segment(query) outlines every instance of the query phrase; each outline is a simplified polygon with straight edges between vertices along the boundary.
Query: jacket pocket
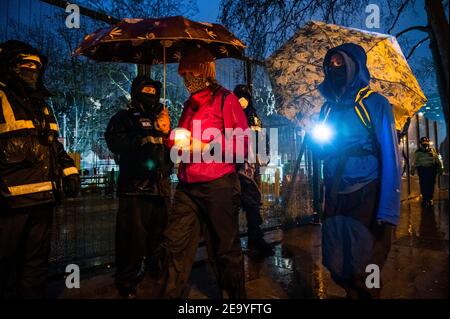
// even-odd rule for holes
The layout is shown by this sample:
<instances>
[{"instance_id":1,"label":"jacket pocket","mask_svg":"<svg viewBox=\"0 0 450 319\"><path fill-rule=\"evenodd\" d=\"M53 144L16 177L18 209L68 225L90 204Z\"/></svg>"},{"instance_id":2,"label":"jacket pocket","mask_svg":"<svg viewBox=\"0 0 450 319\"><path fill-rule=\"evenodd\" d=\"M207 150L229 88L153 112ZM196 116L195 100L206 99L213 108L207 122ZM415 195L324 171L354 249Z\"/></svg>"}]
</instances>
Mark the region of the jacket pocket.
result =
<instances>
[{"instance_id":1,"label":"jacket pocket","mask_svg":"<svg viewBox=\"0 0 450 319\"><path fill-rule=\"evenodd\" d=\"M31 148L29 137L14 137L0 141L0 162L2 166L20 165L19 166L32 164L32 161L30 157L30 149Z\"/></svg>"}]
</instances>

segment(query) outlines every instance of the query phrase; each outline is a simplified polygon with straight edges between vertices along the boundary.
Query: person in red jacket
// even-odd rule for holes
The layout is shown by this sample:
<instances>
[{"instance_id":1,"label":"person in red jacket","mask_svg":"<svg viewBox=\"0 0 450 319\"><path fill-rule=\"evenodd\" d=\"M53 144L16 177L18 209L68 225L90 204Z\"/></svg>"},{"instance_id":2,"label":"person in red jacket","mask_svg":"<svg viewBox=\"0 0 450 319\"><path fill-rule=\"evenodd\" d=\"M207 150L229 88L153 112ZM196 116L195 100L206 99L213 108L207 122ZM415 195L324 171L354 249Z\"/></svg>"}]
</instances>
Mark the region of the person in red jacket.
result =
<instances>
[{"instance_id":1,"label":"person in red jacket","mask_svg":"<svg viewBox=\"0 0 450 319\"><path fill-rule=\"evenodd\" d=\"M245 281L243 259L239 235L240 186L234 161L227 162L222 159L231 156L242 159L247 153L247 136L243 133L248 127L246 117L235 95L218 84L215 79L215 66L214 57L206 48L196 46L185 51L179 65L179 74L183 77L185 85L191 95L185 104L178 126L191 133L190 145L191 159L181 161L178 172L179 182L173 200L173 210L169 217L168 225L164 234L163 247L166 254L165 262L167 270L163 292L165 298L184 298L188 292L187 283L201 235L202 234L207 246L208 256L217 278L220 292L222 298L228 297L234 299L245 298ZM199 152L210 155L218 155L221 160L207 161L203 157L198 161ZM239 129L232 139L226 134L229 129ZM211 137L204 131L213 129L220 134ZM175 134L171 134L171 140L168 144L173 145Z\"/></svg>"}]
</instances>

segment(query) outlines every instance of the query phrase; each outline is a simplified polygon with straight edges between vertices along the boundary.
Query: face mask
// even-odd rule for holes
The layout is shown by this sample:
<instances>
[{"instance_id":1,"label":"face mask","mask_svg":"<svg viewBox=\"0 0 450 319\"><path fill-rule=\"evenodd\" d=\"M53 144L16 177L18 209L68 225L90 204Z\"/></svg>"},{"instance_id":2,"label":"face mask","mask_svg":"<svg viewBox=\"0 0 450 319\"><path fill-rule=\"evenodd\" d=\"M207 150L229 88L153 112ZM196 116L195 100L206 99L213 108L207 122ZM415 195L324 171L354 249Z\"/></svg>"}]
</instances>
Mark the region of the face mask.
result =
<instances>
[{"instance_id":1,"label":"face mask","mask_svg":"<svg viewBox=\"0 0 450 319\"><path fill-rule=\"evenodd\" d=\"M24 81L27 85L33 89L36 89L39 78L40 73L39 70L35 69L25 68L18 68L16 72L18 77Z\"/></svg>"},{"instance_id":2,"label":"face mask","mask_svg":"<svg viewBox=\"0 0 450 319\"><path fill-rule=\"evenodd\" d=\"M141 103L143 110L151 113L155 111L158 108L159 104L159 99L156 95L150 94L142 93L138 95L138 101Z\"/></svg>"},{"instance_id":3,"label":"face mask","mask_svg":"<svg viewBox=\"0 0 450 319\"><path fill-rule=\"evenodd\" d=\"M346 84L347 76L346 67L344 64L343 66L337 67L333 67L329 69L329 76L330 80L335 87L338 88L344 87Z\"/></svg>"},{"instance_id":4,"label":"face mask","mask_svg":"<svg viewBox=\"0 0 450 319\"><path fill-rule=\"evenodd\" d=\"M246 109L249 103L249 102L246 98L242 97L239 100L240 103L243 109Z\"/></svg>"},{"instance_id":5,"label":"face mask","mask_svg":"<svg viewBox=\"0 0 450 319\"><path fill-rule=\"evenodd\" d=\"M185 77L184 80L185 85L189 93L193 94L202 90L209 86L209 83L206 78L202 77L199 77L192 76L188 77Z\"/></svg>"}]
</instances>

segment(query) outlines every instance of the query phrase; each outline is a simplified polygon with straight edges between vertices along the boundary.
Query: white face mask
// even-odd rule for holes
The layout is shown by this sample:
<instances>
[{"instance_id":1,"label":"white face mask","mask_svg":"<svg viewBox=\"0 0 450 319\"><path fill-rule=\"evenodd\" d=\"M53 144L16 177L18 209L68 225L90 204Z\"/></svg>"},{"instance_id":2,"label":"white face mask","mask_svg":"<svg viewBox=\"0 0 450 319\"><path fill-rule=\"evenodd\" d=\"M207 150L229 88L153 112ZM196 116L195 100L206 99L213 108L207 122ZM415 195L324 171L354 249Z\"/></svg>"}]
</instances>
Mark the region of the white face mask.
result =
<instances>
[{"instance_id":1,"label":"white face mask","mask_svg":"<svg viewBox=\"0 0 450 319\"><path fill-rule=\"evenodd\" d=\"M246 109L249 103L249 102L246 98L242 97L239 100L240 103L243 109Z\"/></svg>"}]
</instances>

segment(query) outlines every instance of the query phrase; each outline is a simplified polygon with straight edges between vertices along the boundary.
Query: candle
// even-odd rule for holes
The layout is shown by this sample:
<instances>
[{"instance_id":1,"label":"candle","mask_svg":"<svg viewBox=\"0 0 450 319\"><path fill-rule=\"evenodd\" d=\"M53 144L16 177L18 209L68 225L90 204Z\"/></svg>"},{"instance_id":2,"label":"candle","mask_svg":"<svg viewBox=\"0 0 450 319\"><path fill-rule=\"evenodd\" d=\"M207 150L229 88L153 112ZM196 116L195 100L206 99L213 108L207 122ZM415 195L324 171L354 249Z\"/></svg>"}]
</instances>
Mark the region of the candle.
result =
<instances>
[{"instance_id":1,"label":"candle","mask_svg":"<svg viewBox=\"0 0 450 319\"><path fill-rule=\"evenodd\" d=\"M189 130L177 128L175 132L175 138L174 140L176 145L181 149L187 149L190 147L190 143L191 133Z\"/></svg>"}]
</instances>

